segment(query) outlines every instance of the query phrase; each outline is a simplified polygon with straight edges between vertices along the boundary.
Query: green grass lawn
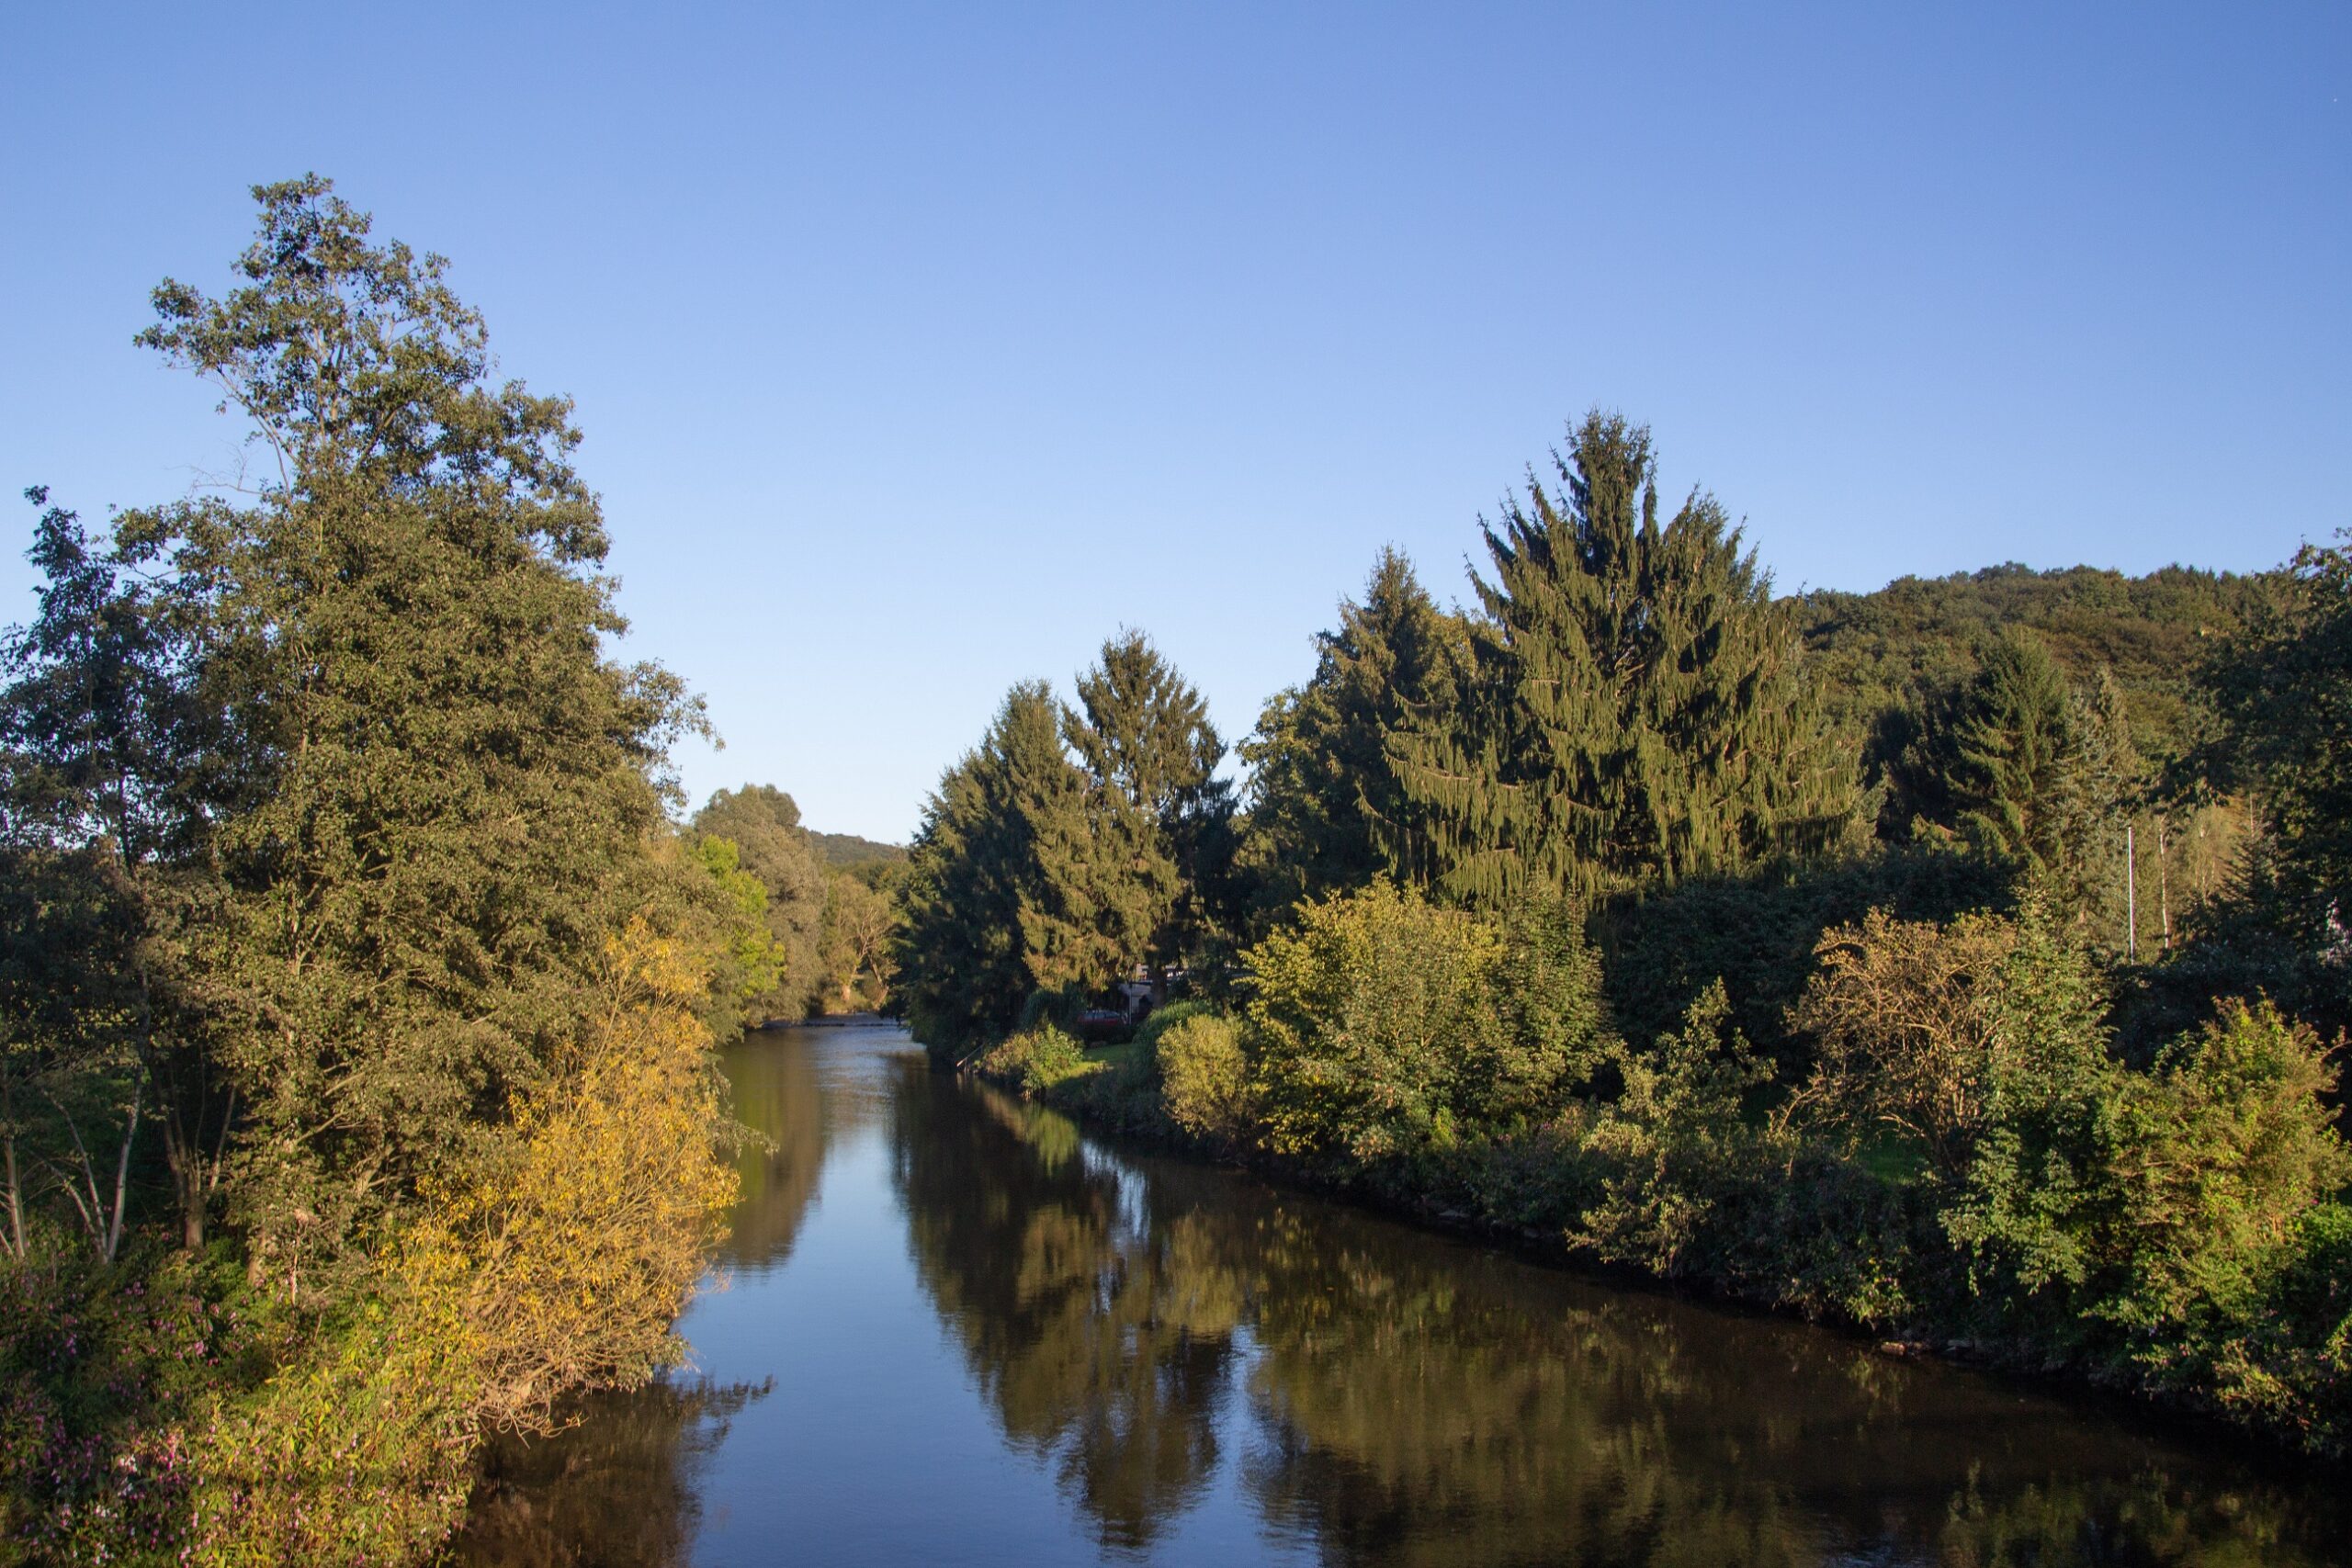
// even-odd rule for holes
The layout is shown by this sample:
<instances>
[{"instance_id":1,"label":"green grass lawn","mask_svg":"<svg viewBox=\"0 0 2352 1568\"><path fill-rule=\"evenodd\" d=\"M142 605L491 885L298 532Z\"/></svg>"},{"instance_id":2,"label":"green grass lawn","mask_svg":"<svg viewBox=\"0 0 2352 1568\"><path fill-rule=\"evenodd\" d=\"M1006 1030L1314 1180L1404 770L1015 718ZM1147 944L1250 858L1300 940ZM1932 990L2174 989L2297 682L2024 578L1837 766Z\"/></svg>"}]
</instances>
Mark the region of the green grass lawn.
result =
<instances>
[{"instance_id":1,"label":"green grass lawn","mask_svg":"<svg viewBox=\"0 0 2352 1568\"><path fill-rule=\"evenodd\" d=\"M1121 1069L1139 1064L1139 1043L1136 1042L1089 1046L1084 1049L1085 1058L1091 1063L1098 1063L1114 1069Z\"/></svg>"}]
</instances>

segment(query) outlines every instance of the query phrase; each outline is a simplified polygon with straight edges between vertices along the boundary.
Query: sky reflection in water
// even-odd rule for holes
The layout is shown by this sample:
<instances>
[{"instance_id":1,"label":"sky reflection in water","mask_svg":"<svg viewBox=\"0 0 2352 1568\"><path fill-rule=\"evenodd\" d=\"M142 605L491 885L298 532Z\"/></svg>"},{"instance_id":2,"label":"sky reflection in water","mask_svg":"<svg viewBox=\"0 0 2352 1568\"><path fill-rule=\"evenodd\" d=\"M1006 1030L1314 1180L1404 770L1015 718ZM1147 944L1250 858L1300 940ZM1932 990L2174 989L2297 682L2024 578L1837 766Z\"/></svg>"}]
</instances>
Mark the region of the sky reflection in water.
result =
<instances>
[{"instance_id":1,"label":"sky reflection in water","mask_svg":"<svg viewBox=\"0 0 2352 1568\"><path fill-rule=\"evenodd\" d=\"M1827 1333L1595 1284L1216 1169L1106 1149L1058 1115L931 1074L896 1030L855 1025L751 1035L729 1056L739 1116L775 1144L748 1154L723 1289L700 1297L685 1319L695 1372L639 1394L587 1401L578 1428L550 1442L500 1450L458 1555L468 1564L1295 1562L1771 1568L1839 1565L2352 1564L2326 1480L1942 1368L1891 1361Z\"/></svg>"}]
</instances>

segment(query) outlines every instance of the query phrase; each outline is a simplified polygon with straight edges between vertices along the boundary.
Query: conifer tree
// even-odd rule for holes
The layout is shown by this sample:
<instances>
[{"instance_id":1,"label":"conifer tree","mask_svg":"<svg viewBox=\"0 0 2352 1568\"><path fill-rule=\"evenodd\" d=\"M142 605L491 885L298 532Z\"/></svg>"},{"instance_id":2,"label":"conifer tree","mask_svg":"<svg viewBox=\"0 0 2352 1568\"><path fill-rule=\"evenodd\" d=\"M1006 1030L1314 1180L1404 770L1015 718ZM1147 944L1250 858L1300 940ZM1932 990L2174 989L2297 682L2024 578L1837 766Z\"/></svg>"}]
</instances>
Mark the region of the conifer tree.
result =
<instances>
[{"instance_id":1,"label":"conifer tree","mask_svg":"<svg viewBox=\"0 0 2352 1568\"><path fill-rule=\"evenodd\" d=\"M1980 671L1956 724L1952 794L1962 832L1988 852L2017 865L2029 875L2058 876L2073 863L2080 834L2086 761L2080 707L2067 682L2038 637L2011 629L1986 644Z\"/></svg>"},{"instance_id":2,"label":"conifer tree","mask_svg":"<svg viewBox=\"0 0 2352 1568\"><path fill-rule=\"evenodd\" d=\"M2226 753L2216 758L2214 771L2234 787L2248 788L2262 807L2266 841L2284 906L2279 912L2299 944L2328 953L2331 967L2342 962L2352 920L2352 534L2330 547L2307 545L2269 586L2269 599L2201 673L2201 682L2222 718Z\"/></svg>"},{"instance_id":3,"label":"conifer tree","mask_svg":"<svg viewBox=\"0 0 2352 1568\"><path fill-rule=\"evenodd\" d=\"M1649 431L1596 411L1573 432L1566 454L1555 458L1563 490L1550 492L1536 479L1483 531L1495 579L1472 578L1486 617L1473 626L1464 696L1452 714L1425 716L1389 747L1439 888L1455 898L1497 902L1530 887L1586 896L1746 866L1829 844L1852 829L1857 785L1800 676L1796 631L1770 598L1770 585L1716 501L1698 491L1661 526Z\"/></svg>"},{"instance_id":4,"label":"conifer tree","mask_svg":"<svg viewBox=\"0 0 2352 1568\"><path fill-rule=\"evenodd\" d=\"M929 803L912 845L902 896L906 919L897 938L898 987L914 1032L935 1055L950 1058L1008 1032L1033 990L1101 987L1113 976L1115 963L1098 903L1098 853L1089 832L1084 778L1063 750L1060 710L1046 683L1035 681L1012 687L980 744L948 771Z\"/></svg>"},{"instance_id":5,"label":"conifer tree","mask_svg":"<svg viewBox=\"0 0 2352 1568\"><path fill-rule=\"evenodd\" d=\"M1317 634L1317 669L1306 685L1280 693L1266 705L1257 734L1240 749L1251 770L1245 847L1254 912L1261 924L1303 899L1363 887L1382 874L1405 884L1424 881L1412 859L1414 810L1387 752L1390 739L1404 730L1411 715L1450 712L1465 649L1461 621L1439 610L1401 553L1384 548L1365 585L1363 601L1342 600L1337 629Z\"/></svg>"},{"instance_id":6,"label":"conifer tree","mask_svg":"<svg viewBox=\"0 0 2352 1568\"><path fill-rule=\"evenodd\" d=\"M1200 695L1138 631L1126 631L1106 642L1096 665L1078 678L1079 705L1063 709L1063 731L1085 774L1090 851L1103 873L1092 889L1095 927L1122 965L1142 962L1159 978L1216 929L1224 918L1232 853L1230 788L1215 773L1226 751Z\"/></svg>"}]
</instances>

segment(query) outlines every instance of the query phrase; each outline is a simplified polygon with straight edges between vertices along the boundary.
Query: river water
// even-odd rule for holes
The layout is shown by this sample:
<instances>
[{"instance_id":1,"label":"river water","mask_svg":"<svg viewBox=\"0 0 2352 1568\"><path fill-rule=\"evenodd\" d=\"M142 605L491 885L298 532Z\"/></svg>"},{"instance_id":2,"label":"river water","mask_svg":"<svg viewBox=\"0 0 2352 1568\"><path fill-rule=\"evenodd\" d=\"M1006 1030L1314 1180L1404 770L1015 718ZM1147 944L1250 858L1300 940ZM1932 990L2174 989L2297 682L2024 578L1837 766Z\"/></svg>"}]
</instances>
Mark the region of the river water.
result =
<instances>
[{"instance_id":1,"label":"river water","mask_svg":"<svg viewBox=\"0 0 2352 1568\"><path fill-rule=\"evenodd\" d=\"M738 1115L775 1144L745 1158L743 1195L719 1275L683 1319L694 1370L650 1391L588 1401L573 1431L497 1454L457 1554L469 1565L608 1564L1513 1563L1650 1568L2352 1563L2337 1482L2119 1412L2087 1408L1955 1369L1895 1360L1824 1331L1594 1282L1218 1169L1106 1147L1056 1114L931 1072L901 1032L879 1025L752 1033L728 1055Z\"/></svg>"}]
</instances>

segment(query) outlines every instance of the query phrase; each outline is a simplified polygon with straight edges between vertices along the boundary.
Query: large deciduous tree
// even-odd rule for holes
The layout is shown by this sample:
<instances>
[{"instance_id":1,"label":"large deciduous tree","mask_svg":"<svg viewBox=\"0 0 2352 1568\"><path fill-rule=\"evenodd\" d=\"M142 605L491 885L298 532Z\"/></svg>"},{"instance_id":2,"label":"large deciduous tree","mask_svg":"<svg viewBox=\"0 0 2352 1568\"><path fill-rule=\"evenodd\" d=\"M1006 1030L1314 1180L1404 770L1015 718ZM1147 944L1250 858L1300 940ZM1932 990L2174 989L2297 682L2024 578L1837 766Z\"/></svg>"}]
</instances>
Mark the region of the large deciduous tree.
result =
<instances>
[{"instance_id":1,"label":"large deciduous tree","mask_svg":"<svg viewBox=\"0 0 2352 1568\"><path fill-rule=\"evenodd\" d=\"M738 848L741 868L758 879L768 894L764 919L783 958L773 987L753 1003L775 1017L801 1017L814 1000L823 965L820 928L827 897L826 870L791 795L771 784L746 785L738 790L718 790L692 820L694 831L731 840Z\"/></svg>"},{"instance_id":2,"label":"large deciduous tree","mask_svg":"<svg viewBox=\"0 0 2352 1568\"><path fill-rule=\"evenodd\" d=\"M1841 840L1855 823L1858 784L1801 678L1797 633L1717 502L1700 491L1661 525L1648 430L1595 412L1572 433L1555 492L1535 479L1483 531L1495 579L1472 578L1485 617L1473 626L1463 701L1394 739L1390 752L1406 796L1421 816L1437 886L1453 897L1492 902L1529 886L1586 896L1749 866Z\"/></svg>"},{"instance_id":3,"label":"large deciduous tree","mask_svg":"<svg viewBox=\"0 0 2352 1568\"><path fill-rule=\"evenodd\" d=\"M198 938L199 965L216 983L224 1066L246 1105L238 1201L257 1271L293 1289L435 1174L463 1169L500 1135L511 1100L543 1085L558 1044L584 1027L609 932L650 898L669 738L697 716L668 673L609 662L600 641L625 629L600 565L606 543L598 502L574 470L570 404L494 378L481 319L447 288L441 259L369 239L370 223L316 176L257 188L261 231L240 263L243 283L220 299L167 280L142 343L217 387L266 457L249 504L190 503L124 516L117 547L129 562L165 568L201 628L201 703L234 731L210 846L226 893Z\"/></svg>"}]
</instances>

